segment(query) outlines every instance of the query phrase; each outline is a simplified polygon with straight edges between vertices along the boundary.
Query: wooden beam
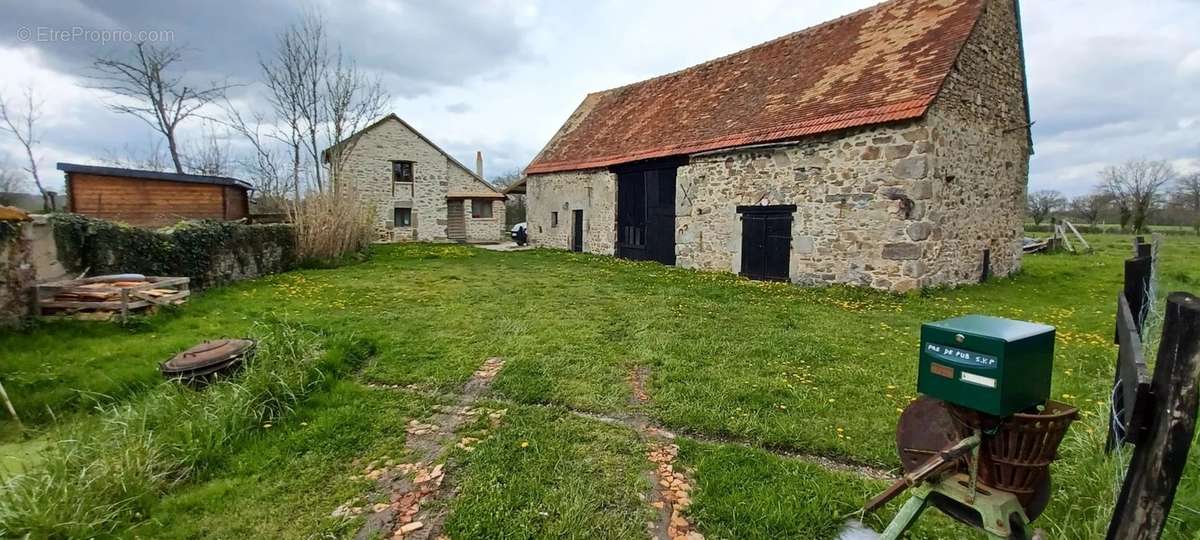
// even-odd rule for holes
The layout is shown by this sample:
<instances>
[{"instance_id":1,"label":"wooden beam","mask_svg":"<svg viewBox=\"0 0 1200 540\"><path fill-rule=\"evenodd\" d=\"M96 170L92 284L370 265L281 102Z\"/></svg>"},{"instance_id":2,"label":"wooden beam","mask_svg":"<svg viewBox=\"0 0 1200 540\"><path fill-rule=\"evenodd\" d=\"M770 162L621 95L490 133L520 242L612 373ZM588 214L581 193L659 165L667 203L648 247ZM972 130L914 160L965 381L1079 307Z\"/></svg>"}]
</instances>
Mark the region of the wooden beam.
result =
<instances>
[{"instance_id":1,"label":"wooden beam","mask_svg":"<svg viewBox=\"0 0 1200 540\"><path fill-rule=\"evenodd\" d=\"M1187 456L1194 436L1200 399L1200 299L1190 294L1177 292L1168 297L1162 338L1158 353L1152 385L1153 393L1152 399L1154 414L1150 421L1147 439L1136 446L1106 537L1110 540L1157 540L1162 534L1187 460Z\"/></svg>"}]
</instances>

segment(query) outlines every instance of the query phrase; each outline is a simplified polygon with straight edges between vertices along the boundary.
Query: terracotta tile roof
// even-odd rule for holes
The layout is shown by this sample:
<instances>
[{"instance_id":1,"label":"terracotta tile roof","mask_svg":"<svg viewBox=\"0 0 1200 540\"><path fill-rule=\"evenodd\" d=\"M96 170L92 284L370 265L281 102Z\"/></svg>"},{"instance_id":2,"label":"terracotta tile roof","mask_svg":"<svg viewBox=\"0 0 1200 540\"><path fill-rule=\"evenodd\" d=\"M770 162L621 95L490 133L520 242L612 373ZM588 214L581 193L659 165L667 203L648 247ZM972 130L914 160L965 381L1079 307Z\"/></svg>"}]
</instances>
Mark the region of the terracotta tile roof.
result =
<instances>
[{"instance_id":1,"label":"terracotta tile roof","mask_svg":"<svg viewBox=\"0 0 1200 540\"><path fill-rule=\"evenodd\" d=\"M604 167L625 162L785 140L847 128L922 117L948 75L981 10L983 0L892 0L757 46L680 71L633 84L588 95L574 113L524 172L531 174Z\"/></svg>"}]
</instances>

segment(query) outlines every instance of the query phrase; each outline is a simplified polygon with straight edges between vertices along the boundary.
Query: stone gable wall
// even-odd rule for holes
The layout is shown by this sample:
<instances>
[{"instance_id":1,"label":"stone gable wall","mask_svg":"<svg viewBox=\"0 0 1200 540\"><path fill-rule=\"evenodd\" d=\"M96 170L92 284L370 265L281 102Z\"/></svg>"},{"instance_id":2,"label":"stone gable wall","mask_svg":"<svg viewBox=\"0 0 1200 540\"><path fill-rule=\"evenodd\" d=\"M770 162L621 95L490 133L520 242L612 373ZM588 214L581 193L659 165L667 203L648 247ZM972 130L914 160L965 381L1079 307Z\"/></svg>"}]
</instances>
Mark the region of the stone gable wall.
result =
<instances>
[{"instance_id":1,"label":"stone gable wall","mask_svg":"<svg viewBox=\"0 0 1200 540\"><path fill-rule=\"evenodd\" d=\"M365 200L375 205L377 215L376 230L381 241L446 241L447 207L446 195L452 191L484 191L490 189L455 164L445 155L398 121L389 120L360 135L343 167L342 181L352 182ZM500 205L498 226L485 222L475 223L470 216L469 201L464 203L469 241L495 241L501 239L499 230L503 228L503 204ZM410 191L403 183L393 186L391 161L414 161L414 181ZM394 208L412 208L412 227L393 227Z\"/></svg>"},{"instance_id":2,"label":"stone gable wall","mask_svg":"<svg viewBox=\"0 0 1200 540\"><path fill-rule=\"evenodd\" d=\"M615 234L616 176L605 170L590 170L532 175L527 179L527 227L531 245L552 248L569 249L572 228L573 210L579 209L584 211L584 250L591 253L614 255ZM552 215L555 211L558 215L558 227L552 226Z\"/></svg>"},{"instance_id":3,"label":"stone gable wall","mask_svg":"<svg viewBox=\"0 0 1200 540\"><path fill-rule=\"evenodd\" d=\"M983 249L989 249L992 274L1006 275L1020 269L1025 205L1029 168L1029 141L1022 68L1015 8L1012 0L991 0L926 118L932 130L937 165L933 171L935 194L930 211L939 223L937 248L926 254L926 263L934 270L929 277L930 283L962 283L977 280L982 269Z\"/></svg>"}]
</instances>

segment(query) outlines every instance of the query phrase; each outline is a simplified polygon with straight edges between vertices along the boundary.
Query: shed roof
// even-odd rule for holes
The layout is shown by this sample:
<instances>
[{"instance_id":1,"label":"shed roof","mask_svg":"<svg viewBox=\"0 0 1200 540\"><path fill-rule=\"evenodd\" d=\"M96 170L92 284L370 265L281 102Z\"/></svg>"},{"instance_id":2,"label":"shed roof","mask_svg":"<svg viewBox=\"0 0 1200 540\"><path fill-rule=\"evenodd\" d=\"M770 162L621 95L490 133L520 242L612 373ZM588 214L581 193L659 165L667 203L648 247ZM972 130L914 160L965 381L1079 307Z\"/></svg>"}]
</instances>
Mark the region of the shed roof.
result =
<instances>
[{"instance_id":1,"label":"shed roof","mask_svg":"<svg viewBox=\"0 0 1200 540\"><path fill-rule=\"evenodd\" d=\"M56 169L69 173L87 174L131 178L147 180L199 183L236 187L249 190L253 188L251 184L242 180L229 177L175 173L114 167L87 165L59 162Z\"/></svg>"},{"instance_id":2,"label":"shed roof","mask_svg":"<svg viewBox=\"0 0 1200 540\"><path fill-rule=\"evenodd\" d=\"M841 129L922 117L940 89L981 12L983 0L892 0L759 45L667 75L588 95L524 172L531 174L604 167L626 162L788 140Z\"/></svg>"}]
</instances>

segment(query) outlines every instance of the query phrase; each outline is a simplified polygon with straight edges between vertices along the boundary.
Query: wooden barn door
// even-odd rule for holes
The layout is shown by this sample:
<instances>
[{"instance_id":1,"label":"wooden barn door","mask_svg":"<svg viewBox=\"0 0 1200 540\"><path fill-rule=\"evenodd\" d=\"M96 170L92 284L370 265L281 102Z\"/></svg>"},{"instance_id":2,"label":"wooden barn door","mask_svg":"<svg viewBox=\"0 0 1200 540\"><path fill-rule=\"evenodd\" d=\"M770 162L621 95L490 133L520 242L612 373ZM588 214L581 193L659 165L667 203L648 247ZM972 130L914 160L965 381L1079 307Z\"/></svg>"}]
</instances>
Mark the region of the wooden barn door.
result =
<instances>
[{"instance_id":1,"label":"wooden barn door","mask_svg":"<svg viewBox=\"0 0 1200 540\"><path fill-rule=\"evenodd\" d=\"M466 235L464 209L464 205L462 200L451 200L447 202L447 228L446 230L447 238L454 240L466 240Z\"/></svg>"},{"instance_id":2,"label":"wooden barn door","mask_svg":"<svg viewBox=\"0 0 1200 540\"><path fill-rule=\"evenodd\" d=\"M637 260L652 260L669 265L675 265L675 207L677 167L685 163L687 159L673 158L616 167L612 170L617 173L617 256Z\"/></svg>"},{"instance_id":3,"label":"wooden barn door","mask_svg":"<svg viewBox=\"0 0 1200 540\"><path fill-rule=\"evenodd\" d=\"M737 210L742 216L742 241L741 274L752 279L779 281L787 281L789 277L791 246L791 228L795 205L777 205L775 206L739 206Z\"/></svg>"}]
</instances>

